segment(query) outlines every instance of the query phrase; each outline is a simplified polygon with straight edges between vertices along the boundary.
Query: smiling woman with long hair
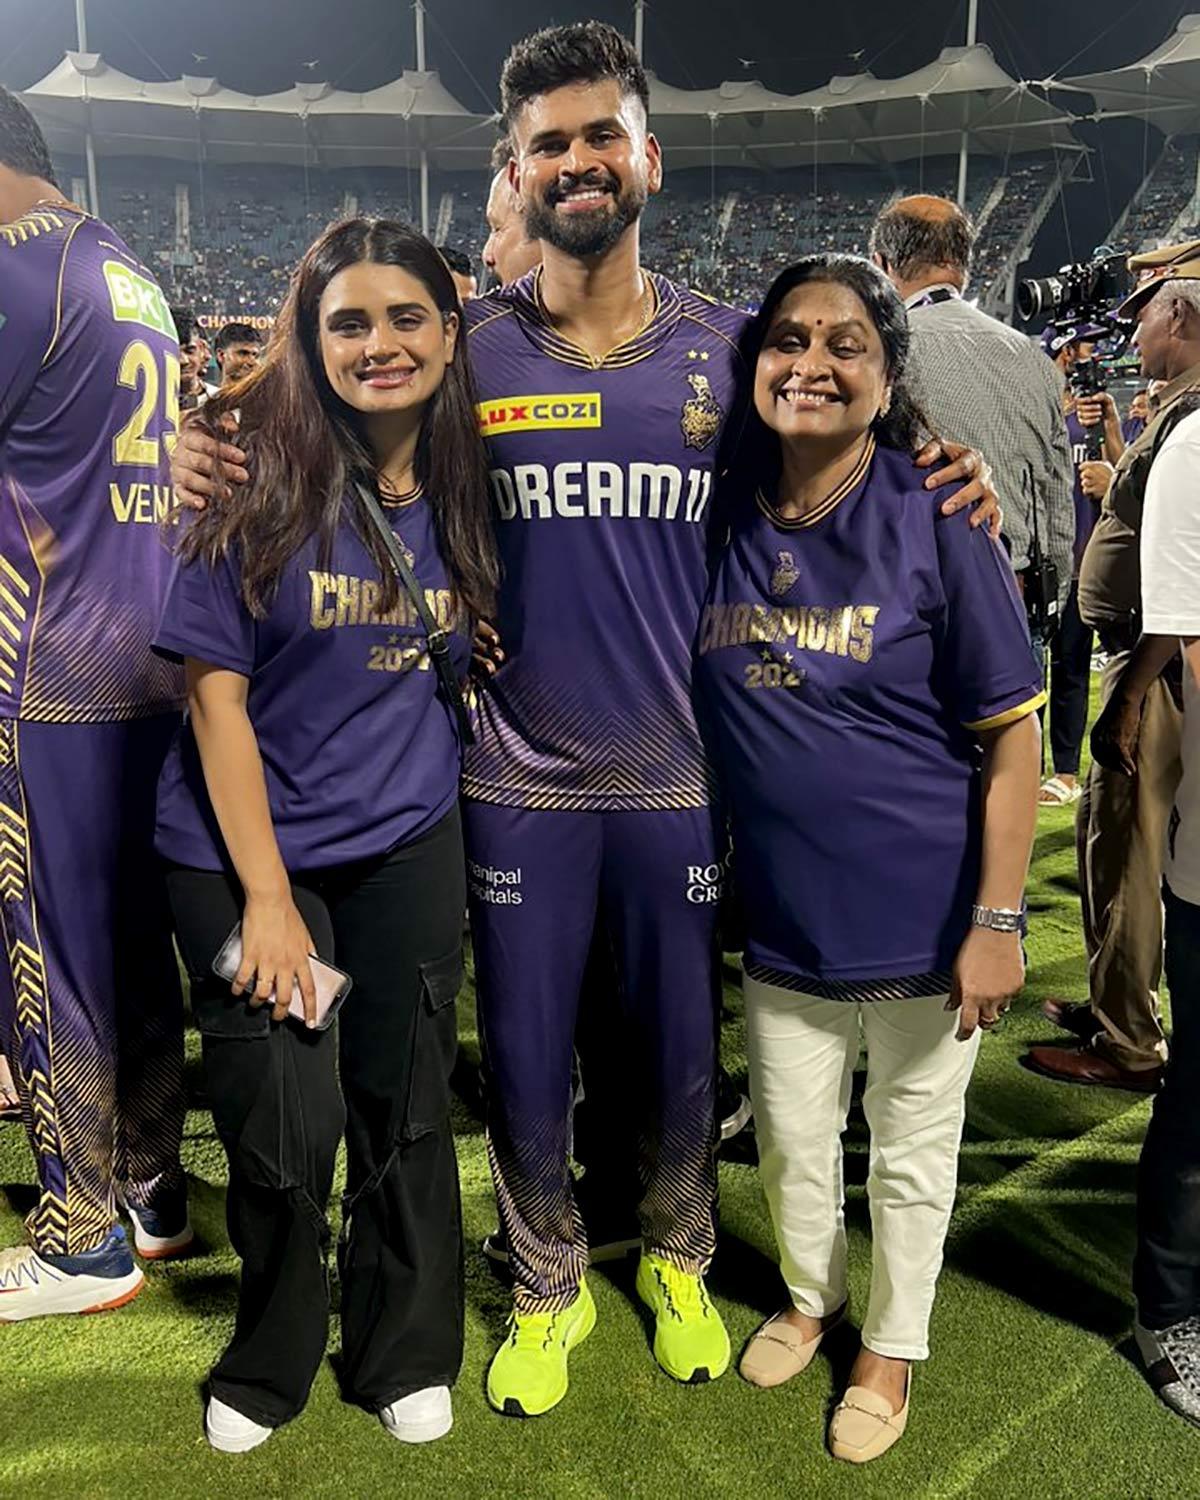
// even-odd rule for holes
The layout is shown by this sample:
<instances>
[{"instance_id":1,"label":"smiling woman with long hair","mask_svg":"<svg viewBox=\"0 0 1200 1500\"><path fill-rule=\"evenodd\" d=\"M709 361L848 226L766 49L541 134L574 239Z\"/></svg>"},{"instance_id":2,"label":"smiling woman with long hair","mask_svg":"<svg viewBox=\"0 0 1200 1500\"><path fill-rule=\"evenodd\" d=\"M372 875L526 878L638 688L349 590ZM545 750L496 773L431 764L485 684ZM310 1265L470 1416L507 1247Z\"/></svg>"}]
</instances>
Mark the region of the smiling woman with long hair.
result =
<instances>
[{"instance_id":1,"label":"smiling woman with long hair","mask_svg":"<svg viewBox=\"0 0 1200 1500\"><path fill-rule=\"evenodd\" d=\"M928 1356L928 1322L954 1193L964 1101L982 1027L991 1027L1022 980L1022 892L1032 839L1039 766L1036 708L1045 700L1006 554L963 514L945 517L911 458L922 424L903 383L909 336L905 309L887 279L864 259L813 255L782 273L769 292L747 342L755 375L750 435L734 463L729 536L700 625L700 680L714 709L718 769L729 797L747 936L744 971L750 1077L763 1177L791 1302L751 1339L740 1368L752 1383L776 1386L808 1366L824 1332L844 1314L847 1286L841 1146L860 1043L866 1046L873 1271L860 1352L829 1431L834 1456L861 1463L885 1451L905 1430L911 1362Z\"/></svg>"},{"instance_id":2,"label":"smiling woman with long hair","mask_svg":"<svg viewBox=\"0 0 1200 1500\"><path fill-rule=\"evenodd\" d=\"M456 681L432 657L430 636L446 633L455 672L466 668L471 619L489 608L496 575L483 456L455 288L446 264L423 237L396 223L355 218L327 229L302 259L261 367L208 403L203 419L216 430L226 413L239 412L247 484L187 525L156 646L186 660L190 716L160 781L158 835L199 1030L215 1124L229 1157L228 1226L243 1268L235 1335L212 1373L206 1428L212 1445L233 1452L253 1447L302 1410L325 1347L328 1317L326 1208L339 1141L346 1126L347 1182L340 1247L343 1388L404 1441L426 1441L448 1430L463 1333L461 1212L448 1106L466 888L457 800L461 706ZM318 1028L311 954L339 967L352 981L335 1030ZM240 920L241 957L232 985L213 974L214 960ZM402 580L384 529L409 568ZM304 1014L287 1015L295 994Z\"/></svg>"}]
</instances>

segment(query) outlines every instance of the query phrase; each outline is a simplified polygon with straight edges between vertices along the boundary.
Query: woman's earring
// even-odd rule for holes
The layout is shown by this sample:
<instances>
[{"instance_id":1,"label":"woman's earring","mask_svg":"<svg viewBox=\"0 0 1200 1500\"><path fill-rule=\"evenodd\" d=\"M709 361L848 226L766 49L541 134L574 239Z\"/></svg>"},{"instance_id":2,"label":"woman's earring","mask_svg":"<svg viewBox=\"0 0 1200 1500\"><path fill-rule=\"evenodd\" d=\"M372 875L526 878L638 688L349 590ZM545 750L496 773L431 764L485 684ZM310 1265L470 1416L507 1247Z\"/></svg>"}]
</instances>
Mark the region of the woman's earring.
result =
<instances>
[{"instance_id":1,"label":"woman's earring","mask_svg":"<svg viewBox=\"0 0 1200 1500\"><path fill-rule=\"evenodd\" d=\"M884 395L879 412L880 417L886 417L891 409L891 403L892 399L890 391Z\"/></svg>"}]
</instances>

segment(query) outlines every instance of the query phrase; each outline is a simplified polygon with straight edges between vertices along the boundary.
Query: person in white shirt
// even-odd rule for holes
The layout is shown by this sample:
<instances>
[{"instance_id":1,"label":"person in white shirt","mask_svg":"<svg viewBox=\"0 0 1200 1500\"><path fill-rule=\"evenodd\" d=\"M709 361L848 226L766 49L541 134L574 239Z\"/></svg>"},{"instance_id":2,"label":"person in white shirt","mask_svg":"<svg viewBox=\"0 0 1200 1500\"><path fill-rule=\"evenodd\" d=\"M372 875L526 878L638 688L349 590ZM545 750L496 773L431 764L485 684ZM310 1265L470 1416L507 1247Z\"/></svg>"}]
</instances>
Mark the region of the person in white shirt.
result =
<instances>
[{"instance_id":1,"label":"person in white shirt","mask_svg":"<svg viewBox=\"0 0 1200 1500\"><path fill-rule=\"evenodd\" d=\"M1172 1002L1172 1046L1141 1156L1138 1181L1138 1243L1134 1266L1135 1336L1151 1382L1169 1407L1200 1425L1200 635L1200 397L1194 397L1155 453L1146 486L1140 549L1143 633L1166 657L1178 647L1183 653L1182 773L1168 825L1164 868L1165 966ZM1200 256L1153 288L1147 280L1136 316L1144 371L1172 376L1171 352L1200 338Z\"/></svg>"}]
</instances>

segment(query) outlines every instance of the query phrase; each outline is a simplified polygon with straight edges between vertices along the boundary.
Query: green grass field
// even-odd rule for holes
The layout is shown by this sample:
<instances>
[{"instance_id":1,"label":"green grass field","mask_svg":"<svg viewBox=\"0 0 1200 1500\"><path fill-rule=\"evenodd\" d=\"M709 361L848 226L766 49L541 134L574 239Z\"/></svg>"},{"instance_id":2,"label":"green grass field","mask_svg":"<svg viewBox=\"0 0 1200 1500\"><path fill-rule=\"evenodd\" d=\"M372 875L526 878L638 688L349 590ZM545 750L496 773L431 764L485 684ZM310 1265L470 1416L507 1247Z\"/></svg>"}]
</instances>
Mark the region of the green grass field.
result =
<instances>
[{"instance_id":1,"label":"green grass field","mask_svg":"<svg viewBox=\"0 0 1200 1500\"><path fill-rule=\"evenodd\" d=\"M224 1160L205 1111L189 1112L184 1149L201 1252L187 1262L148 1271L146 1290L128 1309L106 1316L0 1327L0 1498L15 1497L291 1497L438 1496L448 1500L604 1497L828 1496L922 1500L1183 1500L1200 1495L1200 1435L1157 1404L1131 1360L1129 1266L1133 1243L1135 1167L1149 1102L1121 1092L1075 1089L1037 1078L1017 1065L1024 1042L1052 1034L1037 1012L1045 995L1085 996L1070 810L1041 813L1030 893L1033 923L1029 985L1002 1029L985 1038L970 1095L959 1193L933 1325L933 1358L916 1372L908 1435L889 1456L861 1472L827 1457L823 1440L828 1412L853 1355L853 1335L833 1339L803 1378L772 1393L749 1388L732 1372L711 1387L679 1388L656 1369L633 1290L633 1265L591 1274L600 1316L596 1331L572 1359L570 1396L554 1414L524 1424L492 1414L483 1397L483 1370L506 1320L507 1294L477 1249L495 1219L479 1119L462 1106L457 1116L468 1242L467 1349L451 1436L422 1450L395 1443L369 1415L342 1404L327 1362L304 1415L256 1452L239 1457L212 1454L202 1435L201 1381L232 1328L236 1268L223 1223ZM738 1347L782 1297L750 1138L721 1166L722 1236L710 1283ZM853 1307L864 1307L868 1269L865 1132L860 1115L850 1128L848 1165ZM17 1241L34 1172L21 1130L8 1124L0 1137L0 1244ZM745 1070L739 997L729 990L724 1059L736 1076ZM461 1001L462 1035L476 1055L471 993Z\"/></svg>"}]
</instances>

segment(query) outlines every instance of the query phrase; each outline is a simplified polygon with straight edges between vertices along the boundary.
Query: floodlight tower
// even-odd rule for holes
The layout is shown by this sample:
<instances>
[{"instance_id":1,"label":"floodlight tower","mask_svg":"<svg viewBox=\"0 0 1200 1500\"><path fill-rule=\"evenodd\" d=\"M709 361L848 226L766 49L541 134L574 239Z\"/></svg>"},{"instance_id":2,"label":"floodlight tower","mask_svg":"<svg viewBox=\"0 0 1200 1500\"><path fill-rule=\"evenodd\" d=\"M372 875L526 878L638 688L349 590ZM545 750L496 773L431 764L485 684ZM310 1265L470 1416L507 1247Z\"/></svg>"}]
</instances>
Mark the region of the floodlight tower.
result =
<instances>
[{"instance_id":1,"label":"floodlight tower","mask_svg":"<svg viewBox=\"0 0 1200 1500\"><path fill-rule=\"evenodd\" d=\"M90 202L88 206L92 215L99 216L100 208L93 134L91 126L90 104L87 100L88 81L84 75L83 86L85 98L85 156ZM77 39L77 50L81 53L88 52L85 0L75 0Z\"/></svg>"},{"instance_id":2,"label":"floodlight tower","mask_svg":"<svg viewBox=\"0 0 1200 1500\"><path fill-rule=\"evenodd\" d=\"M424 138L425 125L421 124L422 140L420 155L420 195L421 231L426 237L429 233L429 172L428 155ZM416 51L416 68L419 73L426 72L425 15L425 7L424 0L414 0Z\"/></svg>"},{"instance_id":3,"label":"floodlight tower","mask_svg":"<svg viewBox=\"0 0 1200 1500\"><path fill-rule=\"evenodd\" d=\"M644 61L644 26L646 6L646 0L635 0L634 13L634 45L639 61Z\"/></svg>"},{"instance_id":4,"label":"floodlight tower","mask_svg":"<svg viewBox=\"0 0 1200 1500\"><path fill-rule=\"evenodd\" d=\"M964 128L961 138L960 146L957 201L960 206L965 208L967 184L969 145L968 129ZM977 42L979 0L969 0L966 41L967 48L973 47Z\"/></svg>"}]
</instances>

